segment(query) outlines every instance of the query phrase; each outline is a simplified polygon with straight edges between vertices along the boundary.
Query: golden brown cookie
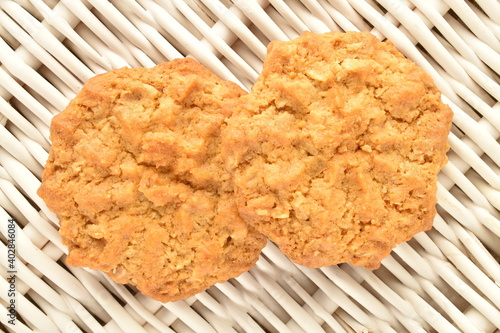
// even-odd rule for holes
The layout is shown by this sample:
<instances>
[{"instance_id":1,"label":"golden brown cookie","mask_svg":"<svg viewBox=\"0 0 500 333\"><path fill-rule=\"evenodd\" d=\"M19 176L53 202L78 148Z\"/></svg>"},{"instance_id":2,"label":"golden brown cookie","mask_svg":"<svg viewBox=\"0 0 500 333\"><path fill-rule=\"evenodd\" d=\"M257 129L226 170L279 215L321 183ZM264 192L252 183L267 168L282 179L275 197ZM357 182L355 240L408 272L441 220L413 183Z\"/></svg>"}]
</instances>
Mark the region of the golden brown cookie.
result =
<instances>
[{"instance_id":1,"label":"golden brown cookie","mask_svg":"<svg viewBox=\"0 0 500 333\"><path fill-rule=\"evenodd\" d=\"M346 262L372 269L377 268L394 246L431 227L435 213L437 173L446 162L447 136L451 125L452 111L440 100L440 93L429 76L404 56L389 42L382 43L369 33L339 33L315 34L307 32L291 42L271 42L263 70L250 94L242 97L222 134L222 153L228 170L232 173L239 210L246 221L272 240L296 263L313 268Z\"/></svg>"},{"instance_id":2,"label":"golden brown cookie","mask_svg":"<svg viewBox=\"0 0 500 333\"><path fill-rule=\"evenodd\" d=\"M231 179L223 167L220 152L220 126L233 111L226 105L246 93L235 84L221 80L200 64L190 59L180 59L148 69L119 69L90 79L65 110L54 118L51 127L52 148L43 176L43 181L38 193L61 220L60 232L69 248L67 263L74 266L83 266L104 271L116 282L135 284L144 294L163 302L187 298L217 283L239 275L254 265L265 243L264 237L245 224L238 214L233 197Z\"/></svg>"}]
</instances>

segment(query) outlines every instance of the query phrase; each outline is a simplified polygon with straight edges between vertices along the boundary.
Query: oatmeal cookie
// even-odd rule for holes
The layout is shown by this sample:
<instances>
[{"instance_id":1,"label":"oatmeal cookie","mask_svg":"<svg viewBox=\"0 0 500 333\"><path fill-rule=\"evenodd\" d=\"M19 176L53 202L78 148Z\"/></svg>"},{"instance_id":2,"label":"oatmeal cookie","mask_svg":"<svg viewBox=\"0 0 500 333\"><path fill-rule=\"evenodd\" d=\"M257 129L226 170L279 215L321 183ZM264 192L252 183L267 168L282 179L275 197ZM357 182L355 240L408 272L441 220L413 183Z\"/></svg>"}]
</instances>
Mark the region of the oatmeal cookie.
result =
<instances>
[{"instance_id":1,"label":"oatmeal cookie","mask_svg":"<svg viewBox=\"0 0 500 333\"><path fill-rule=\"evenodd\" d=\"M193 295L217 283L239 275L253 266L265 244L265 238L244 222L239 215L234 201L231 180L222 163L220 151L220 127L233 111L226 105L246 93L234 83L223 81L192 59L180 59L148 69L117 69L90 79L62 113L54 117L51 127L52 146L38 193L58 216L61 223L60 232L69 249L67 264L101 270L117 282L133 284L146 295L163 302L179 300Z\"/></svg>"},{"instance_id":2,"label":"oatmeal cookie","mask_svg":"<svg viewBox=\"0 0 500 333\"><path fill-rule=\"evenodd\" d=\"M451 126L452 112L440 99L440 93L430 77L398 51L391 42L381 42L371 34L354 32L317 34L307 32L291 42L271 42L263 70L250 94L242 97L222 134L222 152L228 171L232 172L239 211L246 221L277 244L294 262L311 268L347 262L375 270L394 246L431 227L435 213L437 173L447 161L446 154L448 149L447 136Z\"/></svg>"}]
</instances>

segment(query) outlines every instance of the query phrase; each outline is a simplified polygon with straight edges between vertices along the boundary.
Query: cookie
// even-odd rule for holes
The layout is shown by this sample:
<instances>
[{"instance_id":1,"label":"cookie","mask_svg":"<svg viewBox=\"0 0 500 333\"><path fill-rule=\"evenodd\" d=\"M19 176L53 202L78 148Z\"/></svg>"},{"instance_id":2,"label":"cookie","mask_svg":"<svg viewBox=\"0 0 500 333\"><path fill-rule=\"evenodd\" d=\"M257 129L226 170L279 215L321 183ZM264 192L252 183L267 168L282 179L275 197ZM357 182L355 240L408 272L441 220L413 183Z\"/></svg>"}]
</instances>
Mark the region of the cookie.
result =
<instances>
[{"instance_id":1,"label":"cookie","mask_svg":"<svg viewBox=\"0 0 500 333\"><path fill-rule=\"evenodd\" d=\"M179 59L147 69L120 68L90 79L65 110L53 118L51 126L52 146L38 193L60 219L62 239L69 248L68 265L88 267L106 272L116 282L133 284L147 296L163 302L187 298L217 283L239 275L253 266L266 242L265 238L244 222L239 215L235 204L230 176L224 168L220 152L220 127L233 111L227 105L246 93L234 83L223 81L193 59Z\"/></svg>"},{"instance_id":2,"label":"cookie","mask_svg":"<svg viewBox=\"0 0 500 333\"><path fill-rule=\"evenodd\" d=\"M394 246L431 227L435 213L437 173L447 161L447 135L451 127L452 111L440 100L440 93L430 77L398 51L391 42L381 42L371 34L358 32L315 34L307 32L297 39L287 42L276 41L269 45L262 72L250 94L242 97L222 134L222 153L228 170L232 173L239 212L247 222L269 238L296 263L310 267L319 267L346 262L372 269L377 268Z\"/></svg>"}]
</instances>

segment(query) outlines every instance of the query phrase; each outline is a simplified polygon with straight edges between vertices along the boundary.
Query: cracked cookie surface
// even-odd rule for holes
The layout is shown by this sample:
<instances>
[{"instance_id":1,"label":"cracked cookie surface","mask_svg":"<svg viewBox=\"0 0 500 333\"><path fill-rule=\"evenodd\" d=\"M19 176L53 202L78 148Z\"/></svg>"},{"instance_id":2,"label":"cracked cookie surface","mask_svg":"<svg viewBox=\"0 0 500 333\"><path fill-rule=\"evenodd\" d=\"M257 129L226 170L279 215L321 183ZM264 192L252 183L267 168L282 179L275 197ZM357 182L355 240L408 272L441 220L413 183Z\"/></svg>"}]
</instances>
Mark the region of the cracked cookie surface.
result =
<instances>
[{"instance_id":1,"label":"cracked cookie surface","mask_svg":"<svg viewBox=\"0 0 500 333\"><path fill-rule=\"evenodd\" d=\"M339 33L315 34L307 32L291 42L274 42L270 44L262 72L250 94L242 97L222 134L222 152L228 171L232 172L239 211L246 221L277 244L295 263L311 267L319 267L346 262L372 269L377 268L394 246L431 227L435 213L437 173L446 162L447 136L451 125L452 111L440 100L440 93L430 77L404 56L389 42L382 43L369 33Z\"/></svg>"},{"instance_id":2,"label":"cracked cookie surface","mask_svg":"<svg viewBox=\"0 0 500 333\"><path fill-rule=\"evenodd\" d=\"M43 181L38 193L60 218L62 239L69 247L68 264L101 270L117 282L133 284L146 295L163 302L187 298L217 283L239 275L253 266L265 244L264 237L246 225L239 215L234 201L231 179L223 167L220 152L220 127L232 111L227 104L246 93L235 84L220 79L192 59L179 59L148 69L119 69L91 78L65 110L55 117L51 125L52 148L43 175Z\"/></svg>"}]
</instances>

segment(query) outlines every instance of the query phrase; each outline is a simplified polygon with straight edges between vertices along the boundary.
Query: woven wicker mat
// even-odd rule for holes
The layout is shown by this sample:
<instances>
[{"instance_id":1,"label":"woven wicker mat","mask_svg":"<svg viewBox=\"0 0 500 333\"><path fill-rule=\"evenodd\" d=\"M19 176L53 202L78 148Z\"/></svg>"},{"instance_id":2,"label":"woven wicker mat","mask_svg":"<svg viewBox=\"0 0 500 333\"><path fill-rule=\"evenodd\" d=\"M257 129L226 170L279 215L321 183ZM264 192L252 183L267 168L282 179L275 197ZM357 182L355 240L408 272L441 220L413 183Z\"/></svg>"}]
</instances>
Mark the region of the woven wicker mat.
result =
<instances>
[{"instance_id":1,"label":"woven wicker mat","mask_svg":"<svg viewBox=\"0 0 500 333\"><path fill-rule=\"evenodd\" d=\"M10 332L405 332L500 332L500 147L498 138L500 134L500 3L496 0L268 0L161 0L45 0L0 0L0 239L0 329ZM455 113L450 142L449 163L440 173L438 191L438 212L433 229L397 247L377 271L346 265L309 269L294 265L270 243L252 270L186 300L163 304L145 297L130 286L117 285L99 272L65 266L66 247L61 244L57 220L36 194L42 170L50 148L49 129L51 117L61 111L91 76L114 68L147 66L178 57L192 56L223 78L235 81L248 89L259 74L268 41L293 39L306 30L317 32L355 30L370 31L382 40L389 39L406 55L432 76Z\"/></svg>"}]
</instances>

